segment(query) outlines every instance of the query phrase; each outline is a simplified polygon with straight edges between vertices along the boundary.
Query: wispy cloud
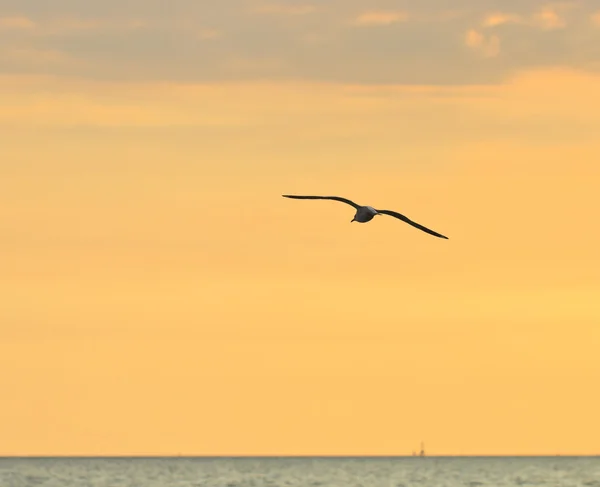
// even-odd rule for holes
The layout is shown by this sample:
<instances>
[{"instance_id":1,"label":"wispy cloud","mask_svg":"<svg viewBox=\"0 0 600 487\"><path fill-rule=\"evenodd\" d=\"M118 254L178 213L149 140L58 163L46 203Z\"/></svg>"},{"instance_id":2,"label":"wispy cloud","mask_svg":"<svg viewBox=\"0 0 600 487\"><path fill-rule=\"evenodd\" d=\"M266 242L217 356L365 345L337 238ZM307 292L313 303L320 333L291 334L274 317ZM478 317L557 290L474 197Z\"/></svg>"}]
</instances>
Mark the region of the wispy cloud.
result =
<instances>
[{"instance_id":1,"label":"wispy cloud","mask_svg":"<svg viewBox=\"0 0 600 487\"><path fill-rule=\"evenodd\" d=\"M0 30L14 30L27 31L35 35L63 35L81 32L99 32L121 30L132 30L140 28L146 25L144 21L137 19L110 19L84 18L73 16L69 16L53 17L42 20L35 21L26 16L13 16L11 17L0 17Z\"/></svg>"},{"instance_id":2,"label":"wispy cloud","mask_svg":"<svg viewBox=\"0 0 600 487\"><path fill-rule=\"evenodd\" d=\"M17 62L31 65L48 64L70 64L78 62L66 53L55 49L48 49L28 47L6 47L1 49L0 50L0 60Z\"/></svg>"},{"instance_id":3,"label":"wispy cloud","mask_svg":"<svg viewBox=\"0 0 600 487\"><path fill-rule=\"evenodd\" d=\"M510 14L495 12L487 15L484 20L482 25L485 27L494 27L500 25L512 23L522 23L523 21L522 17L518 15L514 14Z\"/></svg>"},{"instance_id":4,"label":"wispy cloud","mask_svg":"<svg viewBox=\"0 0 600 487\"><path fill-rule=\"evenodd\" d=\"M132 30L140 28L146 25L144 21L136 19L96 19L72 17L63 17L49 20L46 24L41 24L40 27L44 32L56 34L79 32L101 31L122 30Z\"/></svg>"},{"instance_id":5,"label":"wispy cloud","mask_svg":"<svg viewBox=\"0 0 600 487\"><path fill-rule=\"evenodd\" d=\"M264 57L262 58L254 58L234 57L222 61L221 68L230 73L237 75L241 75L245 73L279 72L288 67L288 63L284 60L277 58Z\"/></svg>"},{"instance_id":6,"label":"wispy cloud","mask_svg":"<svg viewBox=\"0 0 600 487\"><path fill-rule=\"evenodd\" d=\"M0 17L0 29L15 30L30 30L36 27L36 23L27 17L21 16L16 16L14 17Z\"/></svg>"},{"instance_id":7,"label":"wispy cloud","mask_svg":"<svg viewBox=\"0 0 600 487\"><path fill-rule=\"evenodd\" d=\"M550 30L563 29L568 25L564 14L569 10L576 8L577 4L570 2L557 2L543 5L539 9L530 11L529 14L522 14L499 12L492 12L487 14L480 25L485 28L491 28L506 24L519 24L544 30Z\"/></svg>"},{"instance_id":8,"label":"wispy cloud","mask_svg":"<svg viewBox=\"0 0 600 487\"><path fill-rule=\"evenodd\" d=\"M44 65L44 71L64 75L76 72L83 76L96 77L209 81L268 77L372 83L470 83L499 82L513 72L535 65L575 64L582 69L593 71L600 69L593 43L582 41L600 30L600 12L593 0L578 0L578 4L564 0L524 0L503 2L462 0L450 8L441 0L409 4L387 1L370 4L364 1L316 0L234 0L210 3L184 0L176 11L165 11L155 2L134 1L137 7L121 0L107 0L103 2L70 2L59 10L43 8L35 2L19 0L3 0L11 5L0 13L0 48L19 47L64 51L89 62L84 70L64 68L57 61L52 68ZM467 49L479 58L502 56L502 63L475 63L464 55ZM14 60L10 65L2 65L3 72L23 72L25 67ZM24 60L28 55L24 50L20 55ZM403 58L401 65L394 61Z\"/></svg>"},{"instance_id":9,"label":"wispy cloud","mask_svg":"<svg viewBox=\"0 0 600 487\"><path fill-rule=\"evenodd\" d=\"M469 29L465 35L465 44L470 48L480 53L485 57L496 57L500 52L500 40L498 36L493 34L488 36L475 29Z\"/></svg>"},{"instance_id":10,"label":"wispy cloud","mask_svg":"<svg viewBox=\"0 0 600 487\"><path fill-rule=\"evenodd\" d=\"M561 14L566 10L573 8L574 4L565 2L563 3L546 4L537 11L530 11L529 15L495 11L491 12L484 16L479 29L474 28L467 31L465 35L465 44L472 49L478 51L486 57L496 57L500 52L500 39L498 35L485 33L490 29L507 24L518 24L527 26L534 29L551 30L566 28L566 22L564 18Z\"/></svg>"},{"instance_id":11,"label":"wispy cloud","mask_svg":"<svg viewBox=\"0 0 600 487\"><path fill-rule=\"evenodd\" d=\"M297 4L293 5L280 3L272 3L268 4L263 4L254 8L254 11L259 13L281 15L294 16L310 14L316 11L317 7L311 4Z\"/></svg>"},{"instance_id":12,"label":"wispy cloud","mask_svg":"<svg viewBox=\"0 0 600 487\"><path fill-rule=\"evenodd\" d=\"M566 23L565 21L558 12L556 7L552 6L545 6L538 11L534 15L534 22L540 27L545 30L550 30L561 29L565 27Z\"/></svg>"},{"instance_id":13,"label":"wispy cloud","mask_svg":"<svg viewBox=\"0 0 600 487\"><path fill-rule=\"evenodd\" d=\"M212 29L208 28L206 29L202 29L198 32L197 37L198 39L203 40L211 40L218 39L222 37L223 37L223 33L216 29Z\"/></svg>"},{"instance_id":14,"label":"wispy cloud","mask_svg":"<svg viewBox=\"0 0 600 487\"><path fill-rule=\"evenodd\" d=\"M394 24L400 22L406 21L408 18L408 13L404 11L367 11L359 15L354 19L353 24L360 26L378 26Z\"/></svg>"}]
</instances>

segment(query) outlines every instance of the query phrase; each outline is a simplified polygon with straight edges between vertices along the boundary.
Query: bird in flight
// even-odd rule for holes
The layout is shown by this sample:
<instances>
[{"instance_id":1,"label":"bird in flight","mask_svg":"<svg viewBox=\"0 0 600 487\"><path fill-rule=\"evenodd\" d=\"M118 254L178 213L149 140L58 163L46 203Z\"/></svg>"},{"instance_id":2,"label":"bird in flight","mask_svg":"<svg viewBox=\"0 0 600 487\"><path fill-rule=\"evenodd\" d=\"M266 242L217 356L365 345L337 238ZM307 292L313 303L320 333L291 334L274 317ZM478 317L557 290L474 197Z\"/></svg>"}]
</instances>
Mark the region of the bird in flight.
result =
<instances>
[{"instance_id":1,"label":"bird in flight","mask_svg":"<svg viewBox=\"0 0 600 487\"><path fill-rule=\"evenodd\" d=\"M390 210L377 210L370 206L361 206L348 199L336 196L313 196L291 195L282 195L283 197L297 199L320 199L340 201L349 205L356 209L356 213L351 222L365 223L370 221L377 215L388 215L399 219L431 235L448 240L448 237L444 236L413 221L401 214Z\"/></svg>"}]
</instances>

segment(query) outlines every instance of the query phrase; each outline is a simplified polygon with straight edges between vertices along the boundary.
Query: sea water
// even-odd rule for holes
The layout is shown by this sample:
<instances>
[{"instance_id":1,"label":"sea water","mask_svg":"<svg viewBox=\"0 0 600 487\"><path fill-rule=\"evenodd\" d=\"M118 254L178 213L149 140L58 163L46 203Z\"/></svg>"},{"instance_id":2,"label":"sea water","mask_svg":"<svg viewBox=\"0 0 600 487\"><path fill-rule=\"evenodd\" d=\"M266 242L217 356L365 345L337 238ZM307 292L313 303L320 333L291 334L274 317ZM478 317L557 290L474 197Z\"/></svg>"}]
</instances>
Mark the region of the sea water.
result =
<instances>
[{"instance_id":1,"label":"sea water","mask_svg":"<svg viewBox=\"0 0 600 487\"><path fill-rule=\"evenodd\" d=\"M0 487L213 487L405 487L419 486L442 487L527 486L570 487L600 487L600 457L424 457L366 458L190 458L186 457L168 458L64 458L0 458Z\"/></svg>"}]
</instances>

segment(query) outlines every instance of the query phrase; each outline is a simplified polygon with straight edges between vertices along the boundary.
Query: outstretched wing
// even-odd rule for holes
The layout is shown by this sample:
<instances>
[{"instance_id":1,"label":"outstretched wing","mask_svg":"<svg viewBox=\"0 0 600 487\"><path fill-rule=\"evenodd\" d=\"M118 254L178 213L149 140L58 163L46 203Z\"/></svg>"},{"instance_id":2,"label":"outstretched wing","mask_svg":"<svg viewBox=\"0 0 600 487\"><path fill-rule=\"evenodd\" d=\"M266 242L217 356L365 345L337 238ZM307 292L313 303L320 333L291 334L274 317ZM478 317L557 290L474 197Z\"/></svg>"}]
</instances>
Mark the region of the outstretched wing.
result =
<instances>
[{"instance_id":1,"label":"outstretched wing","mask_svg":"<svg viewBox=\"0 0 600 487\"><path fill-rule=\"evenodd\" d=\"M352 206L357 210L361 207L352 201L345 198L334 196L312 196L290 195L282 195L283 197L297 199L318 199L333 200L342 202Z\"/></svg>"},{"instance_id":2,"label":"outstretched wing","mask_svg":"<svg viewBox=\"0 0 600 487\"><path fill-rule=\"evenodd\" d=\"M378 213L389 215L399 219L427 233L440 238L447 239L449 238L445 236L440 234L417 223L411 220L405 216L396 212L388 210L377 210Z\"/></svg>"}]
</instances>

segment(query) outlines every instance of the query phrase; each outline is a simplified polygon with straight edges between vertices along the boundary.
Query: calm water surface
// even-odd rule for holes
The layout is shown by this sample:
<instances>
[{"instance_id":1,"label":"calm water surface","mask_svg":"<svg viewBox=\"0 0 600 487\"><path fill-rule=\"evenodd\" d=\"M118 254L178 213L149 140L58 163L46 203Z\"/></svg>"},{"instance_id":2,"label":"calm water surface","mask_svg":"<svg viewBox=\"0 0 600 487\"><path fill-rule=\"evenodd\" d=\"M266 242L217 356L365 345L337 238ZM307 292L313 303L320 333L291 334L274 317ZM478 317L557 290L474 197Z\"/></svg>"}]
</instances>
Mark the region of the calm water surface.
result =
<instances>
[{"instance_id":1,"label":"calm water surface","mask_svg":"<svg viewBox=\"0 0 600 487\"><path fill-rule=\"evenodd\" d=\"M101 487L222 487L295 487L410 487L414 486L449 487L517 486L600 487L600 457L502 458L410 458L182 458L0 458L0 487L68 487L72 486Z\"/></svg>"}]
</instances>

